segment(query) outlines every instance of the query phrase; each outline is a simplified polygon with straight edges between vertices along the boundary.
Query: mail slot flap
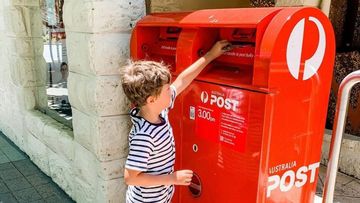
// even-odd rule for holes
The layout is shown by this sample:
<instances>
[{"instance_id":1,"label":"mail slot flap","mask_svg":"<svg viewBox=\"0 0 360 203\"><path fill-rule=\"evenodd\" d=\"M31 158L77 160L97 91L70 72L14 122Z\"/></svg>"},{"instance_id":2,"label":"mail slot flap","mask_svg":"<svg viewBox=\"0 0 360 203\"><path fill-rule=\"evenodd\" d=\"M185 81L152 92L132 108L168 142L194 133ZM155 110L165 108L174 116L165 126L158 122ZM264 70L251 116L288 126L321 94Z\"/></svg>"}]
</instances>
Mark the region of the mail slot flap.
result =
<instances>
[{"instance_id":1,"label":"mail slot flap","mask_svg":"<svg viewBox=\"0 0 360 203\"><path fill-rule=\"evenodd\" d=\"M240 25L248 27L254 27L269 16L272 16L283 8L238 8L236 9L212 9L202 10L196 11L184 17L180 22L181 26L189 26L210 27L214 27L233 26Z\"/></svg>"},{"instance_id":2,"label":"mail slot flap","mask_svg":"<svg viewBox=\"0 0 360 203\"><path fill-rule=\"evenodd\" d=\"M178 12L176 13L154 13L146 16L140 20L138 21L137 26L174 26L178 25L181 20L191 12Z\"/></svg>"},{"instance_id":3,"label":"mail slot flap","mask_svg":"<svg viewBox=\"0 0 360 203\"><path fill-rule=\"evenodd\" d=\"M252 65L254 62L255 51L255 47L253 44L235 45L237 44L233 45L234 48L230 51L226 52L221 56L216 59L215 61L220 62L225 62L231 64L243 64Z\"/></svg>"},{"instance_id":4,"label":"mail slot flap","mask_svg":"<svg viewBox=\"0 0 360 203\"><path fill-rule=\"evenodd\" d=\"M252 81L253 70L251 66L233 66L233 64L221 63L213 63L209 65L208 65L205 70L203 70L197 78L197 80L204 81L212 83L225 85L237 87L241 87L243 88L251 85Z\"/></svg>"},{"instance_id":5,"label":"mail slot flap","mask_svg":"<svg viewBox=\"0 0 360 203\"><path fill-rule=\"evenodd\" d=\"M235 28L221 28L219 32L220 32L220 37L221 39L225 39L231 42L255 42L256 36L256 29L252 28L241 28L237 27Z\"/></svg>"},{"instance_id":6,"label":"mail slot flap","mask_svg":"<svg viewBox=\"0 0 360 203\"><path fill-rule=\"evenodd\" d=\"M157 55L174 56L175 58L176 52L176 46L179 35L181 31L181 28L177 27L158 27L156 28L152 28L152 31L156 33L156 35L152 34L152 40L150 37L148 40L144 40L142 44L141 45L141 49L145 55ZM158 29L156 30L153 29Z\"/></svg>"},{"instance_id":7,"label":"mail slot flap","mask_svg":"<svg viewBox=\"0 0 360 203\"><path fill-rule=\"evenodd\" d=\"M234 64L245 64L249 65L253 64L254 60L255 52L256 29L252 28L220 28L219 31L220 39L224 39L229 41L232 45L232 49L216 59L216 61Z\"/></svg>"},{"instance_id":8,"label":"mail slot flap","mask_svg":"<svg viewBox=\"0 0 360 203\"><path fill-rule=\"evenodd\" d=\"M178 39L182 29L178 27L174 26L136 26L133 32L131 40L131 56L136 60L152 60L160 62L164 62L166 65L170 65L171 70L175 72L175 67L176 47Z\"/></svg>"}]
</instances>

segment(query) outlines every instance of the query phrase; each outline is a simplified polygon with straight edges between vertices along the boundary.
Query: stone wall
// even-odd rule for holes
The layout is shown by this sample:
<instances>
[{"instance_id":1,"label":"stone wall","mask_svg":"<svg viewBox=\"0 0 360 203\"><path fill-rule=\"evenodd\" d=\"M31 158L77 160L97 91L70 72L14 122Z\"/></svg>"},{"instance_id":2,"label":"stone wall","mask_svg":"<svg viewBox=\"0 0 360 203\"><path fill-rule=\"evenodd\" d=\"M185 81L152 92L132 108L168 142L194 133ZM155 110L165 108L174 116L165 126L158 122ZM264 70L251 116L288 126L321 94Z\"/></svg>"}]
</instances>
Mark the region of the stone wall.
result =
<instances>
[{"instance_id":1,"label":"stone wall","mask_svg":"<svg viewBox=\"0 0 360 203\"><path fill-rule=\"evenodd\" d=\"M147 12L158 12L189 11L203 9L229 8L244 7L250 7L250 2L255 0L229 0L225 1L213 0L195 0L197 1L189 0L150 0L150 11ZM268 1L270 0L266 0L264 1Z\"/></svg>"},{"instance_id":2,"label":"stone wall","mask_svg":"<svg viewBox=\"0 0 360 203\"><path fill-rule=\"evenodd\" d=\"M0 84L0 93L1 97L0 112L0 128L23 150L27 150L26 139L26 132L24 119L26 115L23 113L35 108L35 94L37 87L44 86L44 78L40 77L37 67L43 66L42 53L41 25L39 8L35 1L10 1L0 0L1 16L1 38L1 49Z\"/></svg>"},{"instance_id":3,"label":"stone wall","mask_svg":"<svg viewBox=\"0 0 360 203\"><path fill-rule=\"evenodd\" d=\"M36 165L48 175L77 202L124 202L126 186L123 180L123 169L125 158L127 154L127 139L129 127L127 112L128 105L119 82L119 68L125 63L129 56L129 45L130 33L133 26L145 13L145 0L132 0L124 1L110 0L106 1L90 0L66 0L64 7L64 16L67 38L67 47L70 73L68 82L69 98L72 105L73 119L73 130L66 127L35 109L47 106L47 99L45 91L46 66L42 54L43 49L41 15L38 0L0 0L0 45L0 55L2 63L0 67L0 129L25 152L29 155Z\"/></svg>"},{"instance_id":4,"label":"stone wall","mask_svg":"<svg viewBox=\"0 0 360 203\"><path fill-rule=\"evenodd\" d=\"M359 156L360 150L360 137L352 136L354 135L344 134L343 136L343 140L341 146L341 152L339 158L338 170L346 174L348 174L357 178L360 179L360 160ZM328 162L329 153L331 140L332 135L330 130L326 130L323 141L322 149L321 162L322 164L326 165Z\"/></svg>"}]
</instances>

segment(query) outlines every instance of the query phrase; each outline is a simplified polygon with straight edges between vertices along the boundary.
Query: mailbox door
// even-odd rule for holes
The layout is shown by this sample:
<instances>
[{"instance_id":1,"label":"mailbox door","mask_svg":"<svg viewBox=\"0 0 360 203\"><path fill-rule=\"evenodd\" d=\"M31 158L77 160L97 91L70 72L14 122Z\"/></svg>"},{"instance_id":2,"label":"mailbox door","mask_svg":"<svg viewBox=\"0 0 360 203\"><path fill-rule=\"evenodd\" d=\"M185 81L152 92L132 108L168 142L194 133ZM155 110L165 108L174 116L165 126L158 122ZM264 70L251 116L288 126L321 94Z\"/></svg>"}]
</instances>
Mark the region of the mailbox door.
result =
<instances>
[{"instance_id":1,"label":"mailbox door","mask_svg":"<svg viewBox=\"0 0 360 203\"><path fill-rule=\"evenodd\" d=\"M187 126L182 131L182 138L181 136L182 147L180 165L181 169L190 169L194 171L195 175L191 187L180 187L180 202L256 202L257 194L259 168L262 137L262 127L263 123L266 94L242 89L195 81L183 94L183 126Z\"/></svg>"}]
</instances>

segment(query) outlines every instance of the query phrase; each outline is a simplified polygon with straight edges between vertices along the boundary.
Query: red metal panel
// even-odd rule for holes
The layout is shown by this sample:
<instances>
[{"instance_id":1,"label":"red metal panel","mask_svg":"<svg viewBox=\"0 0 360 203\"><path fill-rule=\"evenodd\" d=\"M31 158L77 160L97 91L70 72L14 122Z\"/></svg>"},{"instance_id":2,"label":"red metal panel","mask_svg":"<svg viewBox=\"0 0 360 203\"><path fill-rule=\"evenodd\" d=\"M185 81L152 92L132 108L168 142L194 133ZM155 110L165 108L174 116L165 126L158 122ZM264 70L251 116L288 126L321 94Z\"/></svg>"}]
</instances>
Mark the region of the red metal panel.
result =
<instances>
[{"instance_id":1,"label":"red metal panel","mask_svg":"<svg viewBox=\"0 0 360 203\"><path fill-rule=\"evenodd\" d=\"M260 50L259 63L255 64L253 80L255 86L266 86L274 93L271 103L266 108L271 108L271 117L265 119L269 122L264 125L271 127L266 133L269 137L266 144L270 147L262 152L262 175L267 183L263 185L259 184L259 202L312 202L316 188L316 183L321 152L322 140L324 132L325 121L334 60L335 50L334 36L331 23L322 12L314 8L287 8L279 12L273 19L265 31ZM258 75L263 75L267 77L266 81L259 80Z\"/></svg>"},{"instance_id":2,"label":"red metal panel","mask_svg":"<svg viewBox=\"0 0 360 203\"><path fill-rule=\"evenodd\" d=\"M182 156L180 168L187 168L191 169L200 177L202 190L198 199L193 197L187 188L180 188L180 202L230 202L234 200L240 200L243 202L255 202L256 199L260 152L262 139L262 129L266 94L212 84L198 81L193 83L190 88L183 93L183 126L185 126L181 137L176 137L182 141Z\"/></svg>"},{"instance_id":3,"label":"red metal panel","mask_svg":"<svg viewBox=\"0 0 360 203\"><path fill-rule=\"evenodd\" d=\"M192 13L188 15L181 20L181 25L185 27L185 26L192 27L240 27L244 28L246 27L253 28L257 25L268 16L277 11L281 10L283 8L239 8L237 9L218 9L200 10Z\"/></svg>"},{"instance_id":4,"label":"red metal panel","mask_svg":"<svg viewBox=\"0 0 360 203\"><path fill-rule=\"evenodd\" d=\"M140 21L133 32L131 43L131 54L134 59L162 60L173 66L172 75L176 76L187 67L208 51L217 40L226 39L235 45L234 49L213 61L177 99L174 109L170 115L176 142L176 169L190 169L194 171L198 180L194 180L190 188L178 186L172 202L312 202L314 196L322 143L328 98L332 74L335 51L334 36L330 21L318 8L296 8L228 9L204 10L187 14L159 14L146 17ZM201 193L194 195L190 194L200 189Z\"/></svg>"}]
</instances>

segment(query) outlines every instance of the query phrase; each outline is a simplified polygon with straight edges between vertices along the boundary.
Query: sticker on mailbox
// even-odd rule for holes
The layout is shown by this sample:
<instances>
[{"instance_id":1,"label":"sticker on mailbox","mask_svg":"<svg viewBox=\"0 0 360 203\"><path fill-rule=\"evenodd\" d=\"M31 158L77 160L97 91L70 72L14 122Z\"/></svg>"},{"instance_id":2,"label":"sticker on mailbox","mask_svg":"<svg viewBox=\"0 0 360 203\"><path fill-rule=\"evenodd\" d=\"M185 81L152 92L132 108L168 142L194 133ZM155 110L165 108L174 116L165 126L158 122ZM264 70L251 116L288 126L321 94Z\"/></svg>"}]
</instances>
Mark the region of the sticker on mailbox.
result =
<instances>
[{"instance_id":1,"label":"sticker on mailbox","mask_svg":"<svg viewBox=\"0 0 360 203\"><path fill-rule=\"evenodd\" d=\"M200 98L198 103L195 108L196 135L208 140L218 143L237 151L241 152L245 150L245 144L248 127L247 121L248 103L248 98L241 90L220 88L217 90L205 90L201 91Z\"/></svg>"}]
</instances>

